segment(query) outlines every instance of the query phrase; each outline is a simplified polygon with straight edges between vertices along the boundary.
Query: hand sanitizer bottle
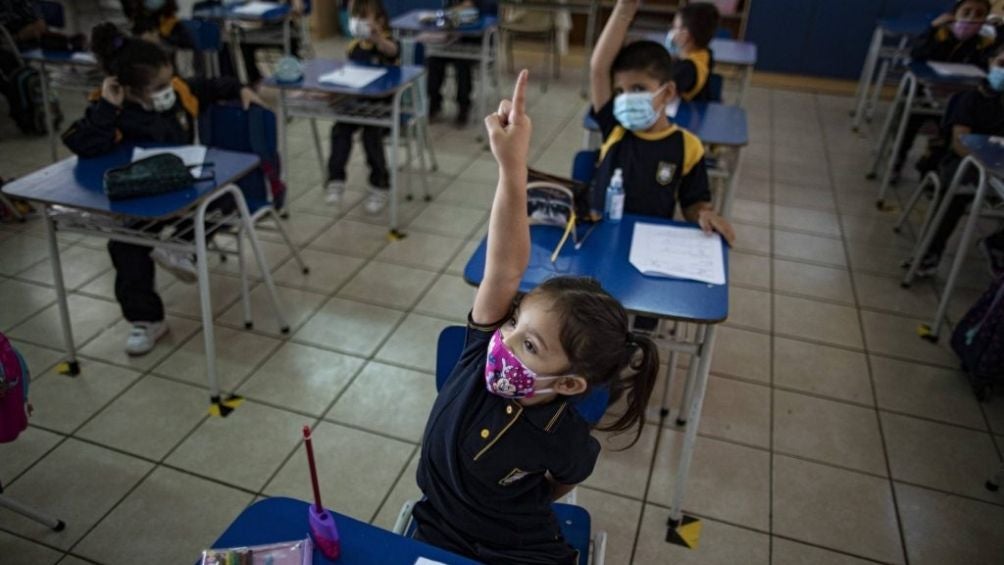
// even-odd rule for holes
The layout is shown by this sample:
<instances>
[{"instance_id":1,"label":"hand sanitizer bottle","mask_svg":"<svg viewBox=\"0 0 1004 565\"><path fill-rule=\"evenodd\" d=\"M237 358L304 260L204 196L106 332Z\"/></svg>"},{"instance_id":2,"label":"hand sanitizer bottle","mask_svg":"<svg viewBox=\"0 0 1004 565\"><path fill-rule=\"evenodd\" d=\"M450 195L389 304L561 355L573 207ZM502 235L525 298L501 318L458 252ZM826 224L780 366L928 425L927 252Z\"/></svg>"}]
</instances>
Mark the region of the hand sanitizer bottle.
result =
<instances>
[{"instance_id":1,"label":"hand sanitizer bottle","mask_svg":"<svg viewBox=\"0 0 1004 565\"><path fill-rule=\"evenodd\" d=\"M605 219L611 222L618 222L622 219L625 195L623 185L623 180L622 169L616 168L606 192L606 196Z\"/></svg>"}]
</instances>

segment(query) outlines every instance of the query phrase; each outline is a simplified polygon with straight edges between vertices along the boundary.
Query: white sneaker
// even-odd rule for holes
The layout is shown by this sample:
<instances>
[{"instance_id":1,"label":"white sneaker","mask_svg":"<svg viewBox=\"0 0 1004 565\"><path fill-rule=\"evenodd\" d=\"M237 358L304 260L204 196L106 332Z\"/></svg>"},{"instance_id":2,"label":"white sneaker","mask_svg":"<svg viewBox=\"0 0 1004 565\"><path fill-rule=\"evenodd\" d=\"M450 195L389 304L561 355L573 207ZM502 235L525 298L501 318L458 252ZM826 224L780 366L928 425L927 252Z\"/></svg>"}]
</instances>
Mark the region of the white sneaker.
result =
<instances>
[{"instance_id":1,"label":"white sneaker","mask_svg":"<svg viewBox=\"0 0 1004 565\"><path fill-rule=\"evenodd\" d=\"M326 194L325 199L327 204L332 205L336 205L340 204L345 191L346 186L344 181L330 180L326 185L325 190Z\"/></svg>"},{"instance_id":2,"label":"white sneaker","mask_svg":"<svg viewBox=\"0 0 1004 565\"><path fill-rule=\"evenodd\" d=\"M179 280L185 283L195 283L198 279L198 273L192 255L173 252L160 248L156 248L151 253L151 258L160 266L172 274Z\"/></svg>"},{"instance_id":3,"label":"white sneaker","mask_svg":"<svg viewBox=\"0 0 1004 565\"><path fill-rule=\"evenodd\" d=\"M138 322L134 323L126 342L126 353L131 356L138 356L143 355L151 351L154 347L157 341L168 332L168 327L164 321L159 322Z\"/></svg>"},{"instance_id":4,"label":"white sneaker","mask_svg":"<svg viewBox=\"0 0 1004 565\"><path fill-rule=\"evenodd\" d=\"M364 208L367 213L372 215L380 213L387 206L389 199L389 190L385 189L377 189L371 188L369 191L369 196L364 204Z\"/></svg>"}]
</instances>

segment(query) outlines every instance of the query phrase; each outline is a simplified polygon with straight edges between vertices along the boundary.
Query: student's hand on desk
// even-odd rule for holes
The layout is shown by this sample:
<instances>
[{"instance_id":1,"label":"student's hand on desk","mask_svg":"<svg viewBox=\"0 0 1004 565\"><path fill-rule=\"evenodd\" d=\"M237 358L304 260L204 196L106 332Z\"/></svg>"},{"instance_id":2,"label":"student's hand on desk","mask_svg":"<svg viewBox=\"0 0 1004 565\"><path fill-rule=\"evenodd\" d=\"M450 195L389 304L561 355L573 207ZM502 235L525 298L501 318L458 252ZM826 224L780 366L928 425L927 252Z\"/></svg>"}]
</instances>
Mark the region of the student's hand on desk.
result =
<instances>
[{"instance_id":1,"label":"student's hand on desk","mask_svg":"<svg viewBox=\"0 0 1004 565\"><path fill-rule=\"evenodd\" d=\"M512 100L505 99L501 102L497 112L486 116L484 121L488 132L491 149L500 167L508 171L518 171L526 169L532 125L530 118L526 113L526 87L528 79L528 71L524 68L517 77Z\"/></svg>"},{"instance_id":2,"label":"student's hand on desk","mask_svg":"<svg viewBox=\"0 0 1004 565\"><path fill-rule=\"evenodd\" d=\"M717 232L722 235L730 246L734 243L735 237L734 229L729 222L714 211L708 209L699 211L698 222L700 227L706 233Z\"/></svg>"},{"instance_id":3,"label":"student's hand on desk","mask_svg":"<svg viewBox=\"0 0 1004 565\"><path fill-rule=\"evenodd\" d=\"M111 104L120 108L124 100L124 89L119 83L116 77L107 77L102 81L101 94L102 98Z\"/></svg>"},{"instance_id":4,"label":"student's hand on desk","mask_svg":"<svg viewBox=\"0 0 1004 565\"><path fill-rule=\"evenodd\" d=\"M267 104L262 100L254 90L248 87L243 87L240 92L240 97L243 109L247 110L252 103L267 108Z\"/></svg>"}]
</instances>

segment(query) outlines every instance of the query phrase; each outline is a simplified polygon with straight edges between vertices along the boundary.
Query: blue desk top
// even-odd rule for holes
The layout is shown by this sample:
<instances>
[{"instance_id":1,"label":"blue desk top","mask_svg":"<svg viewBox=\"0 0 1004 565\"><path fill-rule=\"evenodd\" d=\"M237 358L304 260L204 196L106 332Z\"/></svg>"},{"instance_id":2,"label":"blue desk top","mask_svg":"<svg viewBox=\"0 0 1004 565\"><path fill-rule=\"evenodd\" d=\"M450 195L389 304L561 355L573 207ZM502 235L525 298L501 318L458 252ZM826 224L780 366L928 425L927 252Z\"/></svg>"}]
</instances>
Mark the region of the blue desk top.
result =
<instances>
[{"instance_id":1,"label":"blue desk top","mask_svg":"<svg viewBox=\"0 0 1004 565\"><path fill-rule=\"evenodd\" d=\"M707 144L730 146L745 146L748 142L748 135L746 111L741 107L716 103L702 102L681 102L676 115L671 121L695 134L701 141ZM599 127L591 117L588 109L583 118L583 127L591 131L599 131Z\"/></svg>"},{"instance_id":2,"label":"blue desk top","mask_svg":"<svg viewBox=\"0 0 1004 565\"><path fill-rule=\"evenodd\" d=\"M635 222L686 226L699 229L689 224L651 217L626 214L620 223L601 222L578 251L569 238L555 263L550 262L550 257L563 232L562 228L547 226L531 226L531 256L520 286L521 292L528 292L549 278L565 275L590 276L599 280L603 287L630 311L662 318L713 323L725 320L728 314L728 285L713 285L696 281L644 275L628 262ZM467 282L474 285L480 284L484 272L487 240L483 239L465 267L464 277ZM726 270L726 280L728 280L728 250L723 248ZM580 234L587 228L581 227Z\"/></svg>"},{"instance_id":3,"label":"blue desk top","mask_svg":"<svg viewBox=\"0 0 1004 565\"><path fill-rule=\"evenodd\" d=\"M1000 178L1004 178L1004 145L992 142L990 136L984 135L968 134L961 137L961 141L965 147L969 149L972 155L979 163L985 167L990 175Z\"/></svg>"},{"instance_id":4,"label":"blue desk top","mask_svg":"<svg viewBox=\"0 0 1004 565\"><path fill-rule=\"evenodd\" d=\"M757 60L757 45L751 42L720 38L714 38L709 45L715 63L720 63L741 66L754 66ZM666 32L645 32L635 36L663 44L666 37Z\"/></svg>"},{"instance_id":5,"label":"blue desk top","mask_svg":"<svg viewBox=\"0 0 1004 565\"><path fill-rule=\"evenodd\" d=\"M924 32L930 24L938 15L937 13L913 13L887 18L883 18L878 21L878 25L885 33L893 35L918 35Z\"/></svg>"},{"instance_id":6,"label":"blue desk top","mask_svg":"<svg viewBox=\"0 0 1004 565\"><path fill-rule=\"evenodd\" d=\"M337 563L351 565L413 564L420 556L447 564L467 565L475 562L429 545L362 522L349 517L332 512L340 534L342 555ZM293 499L278 497L261 500L246 508L213 544L213 548L222 548L269 544L303 539L309 535L308 516L309 503ZM313 560L315 564L336 563L327 559L315 550Z\"/></svg>"},{"instance_id":7,"label":"blue desk top","mask_svg":"<svg viewBox=\"0 0 1004 565\"><path fill-rule=\"evenodd\" d=\"M267 78L266 84L282 89L291 90L317 91L335 94L371 97L383 97L391 95L408 84L415 80L425 72L424 67L408 65L379 67L388 70L385 74L362 88L358 88L322 83L317 80L320 76L349 64L349 62L326 59L311 59L304 62L304 76L300 81L292 83L277 82L274 77ZM350 63L355 66L367 66L357 63Z\"/></svg>"},{"instance_id":8,"label":"blue desk top","mask_svg":"<svg viewBox=\"0 0 1004 565\"><path fill-rule=\"evenodd\" d=\"M181 214L193 208L206 197L221 187L238 180L259 165L259 158L255 155L208 148L206 161L214 163L215 178L195 183L189 188L147 197L140 197L109 202L103 191L103 177L106 170L128 164L131 160L133 145L126 145L100 157L86 158L70 157L15 180L2 187L3 193L10 196L52 205L60 205L102 214L120 215L145 219L165 218Z\"/></svg>"},{"instance_id":9,"label":"blue desk top","mask_svg":"<svg viewBox=\"0 0 1004 565\"><path fill-rule=\"evenodd\" d=\"M930 85L950 87L966 87L979 85L984 79L970 76L964 76L942 75L933 70L925 61L913 61L908 66L909 72L913 74L919 82Z\"/></svg>"},{"instance_id":10,"label":"blue desk top","mask_svg":"<svg viewBox=\"0 0 1004 565\"><path fill-rule=\"evenodd\" d=\"M28 61L44 62L48 64L57 64L76 65L92 67L97 67L97 61L78 60L73 58L74 52L66 51L56 51L36 49L21 51L21 56Z\"/></svg>"},{"instance_id":11,"label":"blue desk top","mask_svg":"<svg viewBox=\"0 0 1004 565\"><path fill-rule=\"evenodd\" d=\"M258 15L243 14L236 11L236 9L242 6L243 2L222 6L212 6L193 11L193 18L218 19L222 19L255 22L273 22L284 19L290 14L291 8L289 4L282 3L278 6L263 13Z\"/></svg>"},{"instance_id":12,"label":"blue desk top","mask_svg":"<svg viewBox=\"0 0 1004 565\"><path fill-rule=\"evenodd\" d=\"M433 24L421 23L419 16L431 10L412 10L393 19L390 24L391 29L410 32L443 32L461 35L481 35L486 31L497 26L497 17L489 15L481 15L477 21L454 28L441 28Z\"/></svg>"}]
</instances>

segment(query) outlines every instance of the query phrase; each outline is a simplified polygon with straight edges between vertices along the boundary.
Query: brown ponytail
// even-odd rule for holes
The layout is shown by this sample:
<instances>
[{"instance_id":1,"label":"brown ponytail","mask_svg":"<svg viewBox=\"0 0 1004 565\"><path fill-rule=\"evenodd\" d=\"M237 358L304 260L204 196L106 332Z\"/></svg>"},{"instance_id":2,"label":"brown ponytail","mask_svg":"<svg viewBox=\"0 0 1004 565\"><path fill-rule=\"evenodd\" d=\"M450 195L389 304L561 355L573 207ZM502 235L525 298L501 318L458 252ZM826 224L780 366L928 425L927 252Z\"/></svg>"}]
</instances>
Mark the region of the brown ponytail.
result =
<instances>
[{"instance_id":1,"label":"brown ponytail","mask_svg":"<svg viewBox=\"0 0 1004 565\"><path fill-rule=\"evenodd\" d=\"M635 436L627 448L637 442L644 428L645 412L654 387L659 368L658 348L649 338L629 333L627 314L622 305L601 287L595 279L583 277L557 277L548 280L533 290L530 294L545 296L551 301L551 309L561 316L560 342L570 362L570 372L585 378L590 388L608 388L611 406L622 397L626 398L627 408L624 414L611 423L597 428L605 431L624 432L636 427Z\"/></svg>"}]
</instances>

